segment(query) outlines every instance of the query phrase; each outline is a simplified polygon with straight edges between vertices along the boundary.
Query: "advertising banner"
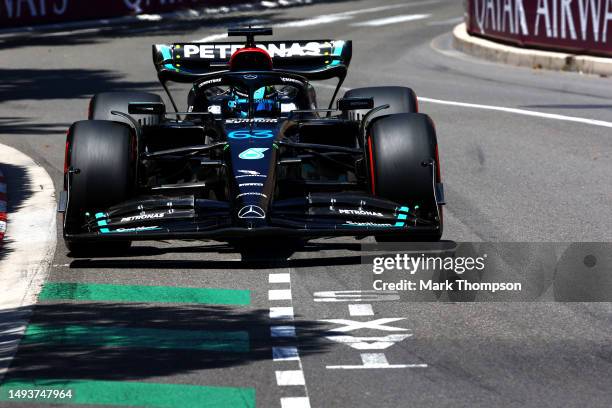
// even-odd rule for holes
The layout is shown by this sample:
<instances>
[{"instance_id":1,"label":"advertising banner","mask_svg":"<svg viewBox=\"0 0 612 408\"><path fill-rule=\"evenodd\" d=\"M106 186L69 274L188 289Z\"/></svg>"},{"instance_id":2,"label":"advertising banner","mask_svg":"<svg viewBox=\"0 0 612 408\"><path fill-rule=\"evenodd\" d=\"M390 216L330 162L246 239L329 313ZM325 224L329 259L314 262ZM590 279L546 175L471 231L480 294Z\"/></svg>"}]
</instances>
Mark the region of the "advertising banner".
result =
<instances>
[{"instance_id":1,"label":"advertising banner","mask_svg":"<svg viewBox=\"0 0 612 408\"><path fill-rule=\"evenodd\" d=\"M588 54L612 57L612 0L466 0L467 28L470 34L518 45L579 54Z\"/></svg>"},{"instance_id":2,"label":"advertising banner","mask_svg":"<svg viewBox=\"0 0 612 408\"><path fill-rule=\"evenodd\" d=\"M93 19L100 19L132 15L169 12L183 8L202 6L218 7L224 5L229 5L246 2L239 0L2 0L0 4L0 29L7 28Z\"/></svg>"}]
</instances>

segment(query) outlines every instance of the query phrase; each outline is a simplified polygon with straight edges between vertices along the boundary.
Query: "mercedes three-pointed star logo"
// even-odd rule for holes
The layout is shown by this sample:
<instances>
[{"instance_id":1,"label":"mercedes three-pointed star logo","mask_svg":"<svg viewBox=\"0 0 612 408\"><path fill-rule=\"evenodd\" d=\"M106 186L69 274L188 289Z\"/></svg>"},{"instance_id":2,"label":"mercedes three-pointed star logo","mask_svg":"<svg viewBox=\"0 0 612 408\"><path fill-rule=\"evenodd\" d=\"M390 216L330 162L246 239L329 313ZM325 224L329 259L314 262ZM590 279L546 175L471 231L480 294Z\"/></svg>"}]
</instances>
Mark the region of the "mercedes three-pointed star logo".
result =
<instances>
[{"instance_id":1,"label":"mercedes three-pointed star logo","mask_svg":"<svg viewBox=\"0 0 612 408\"><path fill-rule=\"evenodd\" d=\"M260 207L255 205L249 205L244 207L239 211L238 216L241 219L263 219L265 218L265 214L264 210Z\"/></svg>"}]
</instances>

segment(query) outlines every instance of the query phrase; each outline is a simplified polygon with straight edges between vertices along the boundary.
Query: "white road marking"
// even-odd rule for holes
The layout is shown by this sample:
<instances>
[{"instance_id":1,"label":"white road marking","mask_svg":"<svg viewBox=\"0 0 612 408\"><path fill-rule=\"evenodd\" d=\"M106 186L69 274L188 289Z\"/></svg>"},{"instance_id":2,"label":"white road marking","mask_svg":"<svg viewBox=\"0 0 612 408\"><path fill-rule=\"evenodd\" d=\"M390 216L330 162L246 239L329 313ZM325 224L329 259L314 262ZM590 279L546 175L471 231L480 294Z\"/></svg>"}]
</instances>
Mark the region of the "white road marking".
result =
<instances>
[{"instance_id":1,"label":"white road marking","mask_svg":"<svg viewBox=\"0 0 612 408\"><path fill-rule=\"evenodd\" d=\"M288 273L279 273L275 274L269 274L269 283L290 283L290 274Z\"/></svg>"},{"instance_id":2,"label":"white road marking","mask_svg":"<svg viewBox=\"0 0 612 408\"><path fill-rule=\"evenodd\" d=\"M438 21L428 22L427 25L430 26L451 25L455 25L464 21L464 17L456 17L450 19Z\"/></svg>"},{"instance_id":3,"label":"white road marking","mask_svg":"<svg viewBox=\"0 0 612 408\"><path fill-rule=\"evenodd\" d=\"M374 315L374 312L371 304L349 304L348 307L350 316L370 316Z\"/></svg>"},{"instance_id":4,"label":"white road marking","mask_svg":"<svg viewBox=\"0 0 612 408\"><path fill-rule=\"evenodd\" d=\"M495 111L540 118L544 119L564 121L602 127L608 128L612 128L612 122L609 122L600 120L577 117L526 110L522 109L502 107L501 106L478 104L429 98L430 97L422 97L418 97L419 102L424 102L428 103L476 109ZM331 89L335 89L335 86L327 84L316 84L318 87ZM341 87L341 90L346 91L351 89L347 87Z\"/></svg>"},{"instance_id":5,"label":"white road marking","mask_svg":"<svg viewBox=\"0 0 612 408\"><path fill-rule=\"evenodd\" d=\"M281 408L310 408L309 398L307 397L288 397L284 398L281 398Z\"/></svg>"},{"instance_id":6,"label":"white road marking","mask_svg":"<svg viewBox=\"0 0 612 408\"><path fill-rule=\"evenodd\" d=\"M350 290L348 291L326 291L316 292L313 294L314 302L364 302L393 301L400 300L400 296L394 291L359 290Z\"/></svg>"},{"instance_id":7,"label":"white road marking","mask_svg":"<svg viewBox=\"0 0 612 408\"><path fill-rule=\"evenodd\" d=\"M286 325L282 326L272 326L270 327L271 335L272 338L292 338L296 337L296 333L295 326L291 325Z\"/></svg>"},{"instance_id":8,"label":"white road marking","mask_svg":"<svg viewBox=\"0 0 612 408\"><path fill-rule=\"evenodd\" d=\"M273 347L272 351L273 353L273 361L299 361L300 359L297 347L289 346L284 346L282 347Z\"/></svg>"},{"instance_id":9,"label":"white road marking","mask_svg":"<svg viewBox=\"0 0 612 408\"><path fill-rule=\"evenodd\" d=\"M555 120L571 122L610 128L612 128L612 122L570 116L519 109L490 105L486 105L444 100L422 97L418 97L419 101L427 102L436 104L447 105L469 108L504 112L509 113L541 118Z\"/></svg>"},{"instance_id":10,"label":"white road marking","mask_svg":"<svg viewBox=\"0 0 612 408\"><path fill-rule=\"evenodd\" d=\"M343 326L328 330L331 332L337 332L344 333L354 331L354 330L365 329L388 331L408 331L408 329L390 326L386 324L398 321L406 319L404 318L382 318L374 320L362 322L348 319L324 319L318 321L329 323L338 324Z\"/></svg>"},{"instance_id":11,"label":"white road marking","mask_svg":"<svg viewBox=\"0 0 612 408\"><path fill-rule=\"evenodd\" d=\"M287 370L283 371L275 371L277 384L279 386L288 386L301 385L305 385L304 375L302 370Z\"/></svg>"},{"instance_id":12,"label":"white road marking","mask_svg":"<svg viewBox=\"0 0 612 408\"><path fill-rule=\"evenodd\" d=\"M422 20L430 17L430 14L414 14L412 15L401 15L384 18L372 20L356 23L351 24L351 26L358 27L377 27L386 25L395 24L412 21Z\"/></svg>"},{"instance_id":13,"label":"white road marking","mask_svg":"<svg viewBox=\"0 0 612 408\"><path fill-rule=\"evenodd\" d=\"M326 366L327 369L384 369L411 368L426 368L429 366L426 364L398 364L392 365L388 363L386 356L382 353L362 353L361 356L362 361L362 365L346 365Z\"/></svg>"},{"instance_id":14,"label":"white road marking","mask_svg":"<svg viewBox=\"0 0 612 408\"><path fill-rule=\"evenodd\" d=\"M313 18L302 20L292 21L284 23L277 24L272 27L284 28L303 27L314 26L324 24L328 24L343 20L346 20L351 18L350 16L340 15L328 15L324 16L320 16Z\"/></svg>"},{"instance_id":15,"label":"white road marking","mask_svg":"<svg viewBox=\"0 0 612 408\"><path fill-rule=\"evenodd\" d=\"M392 346L396 343L400 342L413 335L414 334L395 334L381 337L359 337L338 335L330 336L326 336L326 339L347 345L358 350L384 350Z\"/></svg>"},{"instance_id":16,"label":"white road marking","mask_svg":"<svg viewBox=\"0 0 612 408\"><path fill-rule=\"evenodd\" d=\"M270 319L273 320L293 320L294 318L294 314L293 307L270 307Z\"/></svg>"},{"instance_id":17,"label":"white road marking","mask_svg":"<svg viewBox=\"0 0 612 408\"><path fill-rule=\"evenodd\" d=\"M289 289L283 289L281 290L269 290L269 300L291 300L292 298L291 290Z\"/></svg>"},{"instance_id":18,"label":"white road marking","mask_svg":"<svg viewBox=\"0 0 612 408\"><path fill-rule=\"evenodd\" d=\"M31 191L24 192L24 201L9 215L8 228L9 235L5 238L4 245L5 256L0 263L0 309L4 318L0 320L0 326L6 328L0 334L0 352L4 357L0 358L0 382L6 371L28 322L33 305L35 305L38 294L45 280L55 252L57 232L56 227L56 209L55 188L51 179L47 172L30 158L12 147L0 145L0 163L22 169L24 178L23 187ZM7 184L11 185L10 176L5 173ZM13 195L8 200L14 200L18 198Z\"/></svg>"},{"instance_id":19,"label":"white road marking","mask_svg":"<svg viewBox=\"0 0 612 408\"><path fill-rule=\"evenodd\" d=\"M140 14L136 16L137 19L143 21L160 21L162 20L162 16L159 14Z\"/></svg>"},{"instance_id":20,"label":"white road marking","mask_svg":"<svg viewBox=\"0 0 612 408\"><path fill-rule=\"evenodd\" d=\"M216 34L210 35L199 40L195 41L196 42L201 42L205 43L206 42L210 42L224 39L228 38L228 34L226 33L219 33L221 34Z\"/></svg>"}]
</instances>

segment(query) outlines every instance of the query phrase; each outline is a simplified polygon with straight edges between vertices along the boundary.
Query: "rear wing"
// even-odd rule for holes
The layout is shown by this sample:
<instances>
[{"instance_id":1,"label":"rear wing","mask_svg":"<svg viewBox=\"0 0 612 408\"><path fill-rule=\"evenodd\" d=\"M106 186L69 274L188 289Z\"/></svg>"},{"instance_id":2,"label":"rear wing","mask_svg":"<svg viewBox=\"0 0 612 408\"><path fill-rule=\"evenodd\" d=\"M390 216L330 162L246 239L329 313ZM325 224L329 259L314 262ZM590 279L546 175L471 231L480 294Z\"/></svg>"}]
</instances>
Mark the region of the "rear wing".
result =
<instances>
[{"instance_id":1,"label":"rear wing","mask_svg":"<svg viewBox=\"0 0 612 408\"><path fill-rule=\"evenodd\" d=\"M267 51L272 58L274 70L298 74L310 80L322 80L338 78L342 81L346 76L348 67L352 57L352 42L337 40L317 40L313 41L257 41L256 46ZM153 46L153 60L161 82L164 83L168 81L190 83L205 75L228 70L228 66L231 55L239 49L244 47L244 43L234 42L222 43L179 43L172 45L157 44Z\"/></svg>"}]
</instances>

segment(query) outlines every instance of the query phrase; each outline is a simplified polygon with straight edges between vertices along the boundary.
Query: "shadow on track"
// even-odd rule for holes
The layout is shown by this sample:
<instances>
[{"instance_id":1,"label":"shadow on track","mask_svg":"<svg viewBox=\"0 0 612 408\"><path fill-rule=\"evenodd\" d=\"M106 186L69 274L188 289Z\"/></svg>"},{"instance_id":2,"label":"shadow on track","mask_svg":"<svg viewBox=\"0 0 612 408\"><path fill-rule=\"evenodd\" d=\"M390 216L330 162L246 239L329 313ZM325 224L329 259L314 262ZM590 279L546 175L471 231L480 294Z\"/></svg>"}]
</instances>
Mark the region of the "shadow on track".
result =
<instances>
[{"instance_id":1,"label":"shadow on track","mask_svg":"<svg viewBox=\"0 0 612 408\"><path fill-rule=\"evenodd\" d=\"M65 133L70 125L69 123L39 123L31 122L27 117L0 117L0 134L7 134L11 135L24 134L28 134L43 135Z\"/></svg>"},{"instance_id":2,"label":"shadow on track","mask_svg":"<svg viewBox=\"0 0 612 408\"><path fill-rule=\"evenodd\" d=\"M108 268L131 269L256 269L283 268L301 268L355 265L361 264L361 260L359 252L361 247L359 243L332 243L308 242L302 246L296 247L267 246L267 248L245 249L238 251L231 246L222 244L182 247L173 247L163 248L148 246L135 246L120 257L99 259L92 257L73 260L70 264L70 268ZM241 256L241 260L213 260L208 256L204 259L142 259L146 257L156 257L169 254L228 254L235 253ZM302 253L319 252L323 250L334 250L355 251L356 255L298 258L290 259L296 253Z\"/></svg>"},{"instance_id":3,"label":"shadow on track","mask_svg":"<svg viewBox=\"0 0 612 408\"><path fill-rule=\"evenodd\" d=\"M99 338L87 338L87 331L81 334L82 344L73 344L49 340L48 336L43 336L45 341L32 338L22 342L7 377L34 378L69 378L109 380L124 380L177 375L235 366L243 366L261 360L270 360L272 353L272 345L296 344L293 338L290 342L270 337L269 309L246 310L221 306L165 305L101 303L57 303L36 305L30 325L104 327L115 329L162 329L166 334L168 330L247 332L249 337L249 350L235 351L215 351L173 348L118 347L94 343L102 343ZM324 340L324 329L317 321L299 320L294 323L299 333L300 353L305 355L325 352L330 343ZM0 311L0 360L9 357L8 350L1 347L9 340L15 340L15 335L11 333L20 310ZM151 337L151 342L155 343L156 339ZM158 338L161 343L165 338Z\"/></svg>"},{"instance_id":4,"label":"shadow on track","mask_svg":"<svg viewBox=\"0 0 612 408\"><path fill-rule=\"evenodd\" d=\"M122 80L122 76L116 72L105 70L73 69L0 69L0 102L25 100L68 99L80 98L100 92L119 90L123 91L157 89L158 85L157 81L143 82L131 82ZM83 109L83 116L85 116L86 110L86 105Z\"/></svg>"}]
</instances>

